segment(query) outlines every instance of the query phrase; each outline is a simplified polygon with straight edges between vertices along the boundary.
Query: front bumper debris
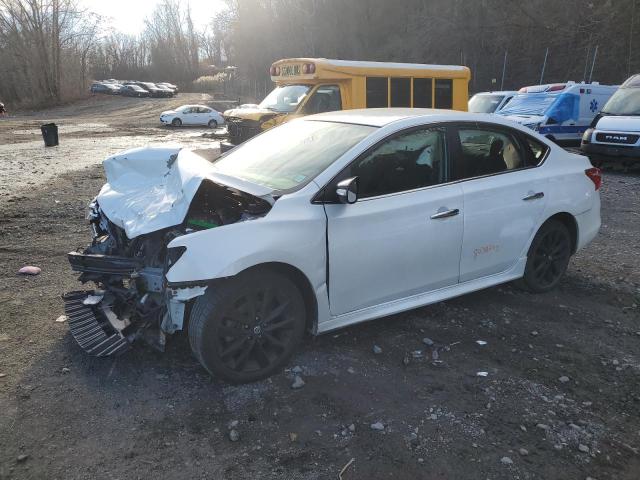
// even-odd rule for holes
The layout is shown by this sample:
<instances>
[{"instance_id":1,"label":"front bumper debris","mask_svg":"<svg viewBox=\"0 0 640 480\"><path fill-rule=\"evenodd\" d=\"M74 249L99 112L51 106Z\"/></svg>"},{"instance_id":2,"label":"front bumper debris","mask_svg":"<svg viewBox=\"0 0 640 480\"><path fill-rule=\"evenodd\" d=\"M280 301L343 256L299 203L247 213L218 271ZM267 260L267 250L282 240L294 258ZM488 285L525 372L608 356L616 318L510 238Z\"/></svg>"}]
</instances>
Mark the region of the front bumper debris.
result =
<instances>
[{"instance_id":1,"label":"front bumper debris","mask_svg":"<svg viewBox=\"0 0 640 480\"><path fill-rule=\"evenodd\" d=\"M118 355L124 353L130 349L130 343L126 337L111 324L108 318L108 311L98 303L86 302L89 297L93 296L97 293L93 291L74 291L63 295L64 309L67 316L70 330L72 335L81 348L91 355L100 357Z\"/></svg>"}]
</instances>

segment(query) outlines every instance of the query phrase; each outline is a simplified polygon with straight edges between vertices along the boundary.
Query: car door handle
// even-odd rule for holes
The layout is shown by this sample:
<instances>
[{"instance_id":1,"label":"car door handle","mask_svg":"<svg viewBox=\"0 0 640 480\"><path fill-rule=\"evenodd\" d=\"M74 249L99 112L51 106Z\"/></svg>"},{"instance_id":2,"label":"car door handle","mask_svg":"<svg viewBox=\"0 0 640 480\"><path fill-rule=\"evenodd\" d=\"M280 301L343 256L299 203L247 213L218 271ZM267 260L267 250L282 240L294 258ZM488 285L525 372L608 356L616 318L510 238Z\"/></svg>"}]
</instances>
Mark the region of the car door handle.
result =
<instances>
[{"instance_id":1,"label":"car door handle","mask_svg":"<svg viewBox=\"0 0 640 480\"><path fill-rule=\"evenodd\" d=\"M449 210L439 211L438 212L430 216L431 219L441 219L450 217L458 215L460 213L459 209L453 209Z\"/></svg>"},{"instance_id":2,"label":"car door handle","mask_svg":"<svg viewBox=\"0 0 640 480\"><path fill-rule=\"evenodd\" d=\"M540 199L544 197L544 192L539 192L535 193L530 193L522 199L525 201L528 201L533 200Z\"/></svg>"}]
</instances>

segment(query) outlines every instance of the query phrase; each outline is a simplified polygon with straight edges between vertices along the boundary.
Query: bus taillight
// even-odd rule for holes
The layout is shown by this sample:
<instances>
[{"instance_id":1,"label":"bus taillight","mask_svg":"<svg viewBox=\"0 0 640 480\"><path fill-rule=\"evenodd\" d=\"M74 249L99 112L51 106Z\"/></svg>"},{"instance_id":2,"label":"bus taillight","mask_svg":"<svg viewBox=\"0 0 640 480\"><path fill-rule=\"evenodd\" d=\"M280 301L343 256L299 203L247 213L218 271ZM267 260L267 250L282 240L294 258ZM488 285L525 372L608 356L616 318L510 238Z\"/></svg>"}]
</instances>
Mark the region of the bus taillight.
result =
<instances>
[{"instance_id":1,"label":"bus taillight","mask_svg":"<svg viewBox=\"0 0 640 480\"><path fill-rule=\"evenodd\" d=\"M303 70L303 74L311 74L315 73L315 68L316 70L315 64L311 63L307 64L304 64L303 67L302 72Z\"/></svg>"}]
</instances>

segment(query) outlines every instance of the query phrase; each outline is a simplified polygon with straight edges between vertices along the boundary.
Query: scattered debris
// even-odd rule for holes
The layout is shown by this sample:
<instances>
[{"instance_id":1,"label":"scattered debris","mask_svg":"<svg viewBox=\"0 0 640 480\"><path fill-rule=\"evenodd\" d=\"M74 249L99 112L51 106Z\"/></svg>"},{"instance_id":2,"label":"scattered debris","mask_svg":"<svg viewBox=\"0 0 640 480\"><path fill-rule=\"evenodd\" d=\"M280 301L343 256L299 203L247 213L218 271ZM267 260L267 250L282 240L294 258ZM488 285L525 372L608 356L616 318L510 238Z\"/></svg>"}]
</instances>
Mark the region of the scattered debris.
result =
<instances>
[{"instance_id":1,"label":"scattered debris","mask_svg":"<svg viewBox=\"0 0 640 480\"><path fill-rule=\"evenodd\" d=\"M583 444L579 444L578 449L581 452L585 453L589 453L590 451L589 447L588 446Z\"/></svg>"},{"instance_id":2,"label":"scattered debris","mask_svg":"<svg viewBox=\"0 0 640 480\"><path fill-rule=\"evenodd\" d=\"M348 430L353 433L354 432L356 431L356 427L353 423L348 426Z\"/></svg>"},{"instance_id":3,"label":"scattered debris","mask_svg":"<svg viewBox=\"0 0 640 480\"><path fill-rule=\"evenodd\" d=\"M483 340L476 340L476 342L478 345L483 346L487 345L487 342Z\"/></svg>"},{"instance_id":4,"label":"scattered debris","mask_svg":"<svg viewBox=\"0 0 640 480\"><path fill-rule=\"evenodd\" d=\"M353 367L349 367L347 370L347 372L351 374L355 374L355 369Z\"/></svg>"},{"instance_id":5,"label":"scattered debris","mask_svg":"<svg viewBox=\"0 0 640 480\"><path fill-rule=\"evenodd\" d=\"M383 431L385 428L384 424L380 422L374 422L376 423L372 423L370 426L371 429L379 431Z\"/></svg>"},{"instance_id":6,"label":"scattered debris","mask_svg":"<svg viewBox=\"0 0 640 480\"><path fill-rule=\"evenodd\" d=\"M234 429L231 429L229 433L229 439L233 442L235 442L239 440L240 439L240 435L238 431Z\"/></svg>"},{"instance_id":7,"label":"scattered debris","mask_svg":"<svg viewBox=\"0 0 640 480\"><path fill-rule=\"evenodd\" d=\"M54 321L57 323L63 323L67 321L68 319L69 318L65 315L61 315Z\"/></svg>"},{"instance_id":8,"label":"scattered debris","mask_svg":"<svg viewBox=\"0 0 640 480\"><path fill-rule=\"evenodd\" d=\"M538 336L539 332L538 334L538 331L535 331L535 330L531 332L531 335L534 336Z\"/></svg>"},{"instance_id":9,"label":"scattered debris","mask_svg":"<svg viewBox=\"0 0 640 480\"><path fill-rule=\"evenodd\" d=\"M301 376L297 375L296 375L292 384L291 383L291 388L294 389L299 389L303 387L304 387L305 383Z\"/></svg>"},{"instance_id":10,"label":"scattered debris","mask_svg":"<svg viewBox=\"0 0 640 480\"><path fill-rule=\"evenodd\" d=\"M291 372L298 375L303 373L303 371L302 367L298 366L294 366L291 370Z\"/></svg>"},{"instance_id":11,"label":"scattered debris","mask_svg":"<svg viewBox=\"0 0 640 480\"><path fill-rule=\"evenodd\" d=\"M298 435L298 434L294 432L290 432L289 434L289 438L291 442L293 442L297 441Z\"/></svg>"},{"instance_id":12,"label":"scattered debris","mask_svg":"<svg viewBox=\"0 0 640 480\"><path fill-rule=\"evenodd\" d=\"M63 367L61 370L62 373L65 374L70 372L71 371L70 368L66 367Z\"/></svg>"},{"instance_id":13,"label":"scattered debris","mask_svg":"<svg viewBox=\"0 0 640 480\"><path fill-rule=\"evenodd\" d=\"M543 430L550 430L550 427L548 425L540 423L539 423L535 426Z\"/></svg>"},{"instance_id":14,"label":"scattered debris","mask_svg":"<svg viewBox=\"0 0 640 480\"><path fill-rule=\"evenodd\" d=\"M0 373L0 378L3 378L7 376L7 374L5 373Z\"/></svg>"},{"instance_id":15,"label":"scattered debris","mask_svg":"<svg viewBox=\"0 0 640 480\"><path fill-rule=\"evenodd\" d=\"M408 366L410 363L410 359L409 354L405 354L403 358L402 362L404 366Z\"/></svg>"},{"instance_id":16,"label":"scattered debris","mask_svg":"<svg viewBox=\"0 0 640 480\"><path fill-rule=\"evenodd\" d=\"M424 355L422 350L415 350L411 352L411 356L416 359L423 357L423 355Z\"/></svg>"},{"instance_id":17,"label":"scattered debris","mask_svg":"<svg viewBox=\"0 0 640 480\"><path fill-rule=\"evenodd\" d=\"M343 467L339 473L339 480L342 480L342 476L353 462L355 461L355 458L351 458L347 464Z\"/></svg>"},{"instance_id":18,"label":"scattered debris","mask_svg":"<svg viewBox=\"0 0 640 480\"><path fill-rule=\"evenodd\" d=\"M101 302L103 298L103 295L89 295L81 302L85 305L95 305Z\"/></svg>"},{"instance_id":19,"label":"scattered debris","mask_svg":"<svg viewBox=\"0 0 640 480\"><path fill-rule=\"evenodd\" d=\"M524 448L520 448L519 450L519 454L522 456L526 456L530 453L529 452L528 450Z\"/></svg>"},{"instance_id":20,"label":"scattered debris","mask_svg":"<svg viewBox=\"0 0 640 480\"><path fill-rule=\"evenodd\" d=\"M373 345L373 347L372 349L374 354L381 354L382 352L382 348L377 345Z\"/></svg>"},{"instance_id":21,"label":"scattered debris","mask_svg":"<svg viewBox=\"0 0 640 480\"><path fill-rule=\"evenodd\" d=\"M428 346L432 346L434 345L434 341L427 337L424 337L422 340L423 343Z\"/></svg>"},{"instance_id":22,"label":"scattered debris","mask_svg":"<svg viewBox=\"0 0 640 480\"><path fill-rule=\"evenodd\" d=\"M21 268L20 268L18 272L19 274L28 275L37 275L41 273L41 268L40 268L36 266L25 266Z\"/></svg>"},{"instance_id":23,"label":"scattered debris","mask_svg":"<svg viewBox=\"0 0 640 480\"><path fill-rule=\"evenodd\" d=\"M231 420L228 425L228 429L234 429L239 425L239 421L237 420Z\"/></svg>"},{"instance_id":24,"label":"scattered debris","mask_svg":"<svg viewBox=\"0 0 640 480\"><path fill-rule=\"evenodd\" d=\"M26 461L29 457L30 456L26 454L22 454L17 456L17 462L21 463Z\"/></svg>"},{"instance_id":25,"label":"scattered debris","mask_svg":"<svg viewBox=\"0 0 640 480\"><path fill-rule=\"evenodd\" d=\"M486 377L488 376L488 372L486 371L481 371L477 372L476 376L481 377Z\"/></svg>"},{"instance_id":26,"label":"scattered debris","mask_svg":"<svg viewBox=\"0 0 640 480\"><path fill-rule=\"evenodd\" d=\"M8 334L0 334L0 341L7 341L11 338L10 337Z\"/></svg>"},{"instance_id":27,"label":"scattered debris","mask_svg":"<svg viewBox=\"0 0 640 480\"><path fill-rule=\"evenodd\" d=\"M570 381L569 377L567 376L560 376L558 380L562 383L566 383Z\"/></svg>"},{"instance_id":28,"label":"scattered debris","mask_svg":"<svg viewBox=\"0 0 640 480\"><path fill-rule=\"evenodd\" d=\"M500 461L501 461L502 464L507 465L511 465L514 463L512 459L510 457L504 456L506 457L502 457Z\"/></svg>"}]
</instances>

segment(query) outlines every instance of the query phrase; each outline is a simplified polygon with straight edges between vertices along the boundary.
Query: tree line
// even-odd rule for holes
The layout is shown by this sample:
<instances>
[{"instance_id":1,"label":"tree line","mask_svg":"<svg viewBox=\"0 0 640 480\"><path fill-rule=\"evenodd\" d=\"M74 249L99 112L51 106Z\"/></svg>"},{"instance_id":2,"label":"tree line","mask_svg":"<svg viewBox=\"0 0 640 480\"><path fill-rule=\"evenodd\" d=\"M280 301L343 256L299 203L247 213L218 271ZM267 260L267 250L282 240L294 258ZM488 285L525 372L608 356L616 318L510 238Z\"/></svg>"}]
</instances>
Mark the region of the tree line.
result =
<instances>
[{"instance_id":1,"label":"tree line","mask_svg":"<svg viewBox=\"0 0 640 480\"><path fill-rule=\"evenodd\" d=\"M510 89L542 82L590 80L616 84L640 70L640 0L530 0L522 3L509 0L321 0L223 0L225 9L212 14L205 27L195 27L187 1L163 0L150 13L140 34L133 36L107 30L104 19L83 8L77 0L0 0L0 99L6 103L24 104L55 103L84 94L93 79L109 78L170 81L188 89L192 81L226 66L237 67L233 94L260 98L272 87L267 70L274 60L290 57L320 57L348 59L467 65L472 70L471 91Z\"/></svg>"}]
</instances>

